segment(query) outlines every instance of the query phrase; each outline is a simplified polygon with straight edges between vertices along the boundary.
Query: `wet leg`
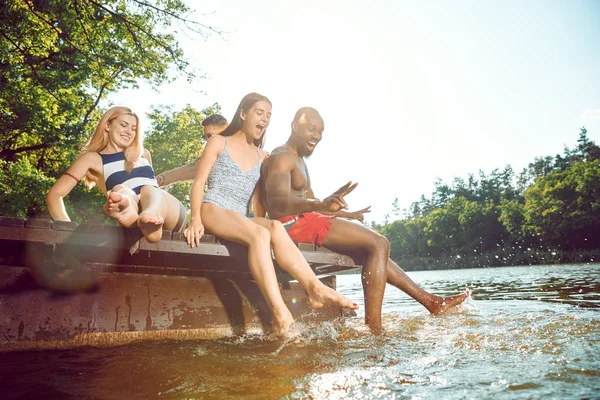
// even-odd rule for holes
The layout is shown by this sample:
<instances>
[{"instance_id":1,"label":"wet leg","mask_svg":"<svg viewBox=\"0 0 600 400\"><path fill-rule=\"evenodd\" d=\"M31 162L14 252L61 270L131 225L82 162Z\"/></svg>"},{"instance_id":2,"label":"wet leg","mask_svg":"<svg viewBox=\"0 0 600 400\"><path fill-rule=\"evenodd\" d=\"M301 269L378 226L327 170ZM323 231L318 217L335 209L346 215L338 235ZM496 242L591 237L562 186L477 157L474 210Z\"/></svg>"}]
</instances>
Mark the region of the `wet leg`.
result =
<instances>
[{"instance_id":1,"label":"wet leg","mask_svg":"<svg viewBox=\"0 0 600 400\"><path fill-rule=\"evenodd\" d=\"M446 312L465 301L471 292L467 291L453 296L445 297L438 296L428 292L420 287L393 261L388 257L386 261L387 278L387 282L403 291L422 305L431 313L438 314ZM349 232L367 237L374 235L381 236L377 233L363 226L340 219L334 219L332 228L324 243L325 247L331 248L333 250L363 259L368 258L368 253L365 249L364 245L360 245L361 241L352 241L357 244L354 247L339 243L343 238L336 236L331 236L332 231L335 226L336 231Z\"/></svg>"},{"instance_id":2,"label":"wet leg","mask_svg":"<svg viewBox=\"0 0 600 400\"><path fill-rule=\"evenodd\" d=\"M388 282L403 291L425 307L430 312L434 314L442 314L448 311L452 308L462 303L468 298L470 291L468 290L462 293L456 295L445 297L438 296L428 292L420 287L392 260L388 258L388 270L387 272Z\"/></svg>"},{"instance_id":3,"label":"wet leg","mask_svg":"<svg viewBox=\"0 0 600 400\"><path fill-rule=\"evenodd\" d=\"M352 254L360 253L365 260L361 275L365 301L365 322L374 334L382 333L381 314L382 306L387 276L387 263L389 256L389 243L385 237L363 226L340 219L333 219L331 227L323 245L339 253Z\"/></svg>"},{"instance_id":4,"label":"wet leg","mask_svg":"<svg viewBox=\"0 0 600 400\"><path fill-rule=\"evenodd\" d=\"M251 220L269 230L275 258L280 266L294 277L306 291L312 308L316 309L321 308L327 305L336 305L344 308L357 309L358 305L350 301L333 289L327 286L320 281L314 273L298 248L292 241L282 225L279 221L256 217Z\"/></svg>"}]
</instances>

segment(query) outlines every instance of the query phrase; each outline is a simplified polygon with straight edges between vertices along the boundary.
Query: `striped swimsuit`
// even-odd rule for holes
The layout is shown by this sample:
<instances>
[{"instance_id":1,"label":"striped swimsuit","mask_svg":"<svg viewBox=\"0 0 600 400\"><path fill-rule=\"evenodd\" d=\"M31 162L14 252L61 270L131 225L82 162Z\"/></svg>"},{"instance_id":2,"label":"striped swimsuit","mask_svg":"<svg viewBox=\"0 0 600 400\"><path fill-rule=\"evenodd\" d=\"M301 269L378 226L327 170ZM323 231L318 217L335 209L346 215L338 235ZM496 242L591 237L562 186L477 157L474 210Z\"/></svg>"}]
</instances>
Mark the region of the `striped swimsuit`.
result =
<instances>
[{"instance_id":1,"label":"striped swimsuit","mask_svg":"<svg viewBox=\"0 0 600 400\"><path fill-rule=\"evenodd\" d=\"M147 186L151 186L160 188L155 178L154 170L147 160L142 155L133 168L129 173L125 171L125 157L123 152L118 153L106 154L97 153L102 157L104 179L107 191L111 191L115 186L121 184L135 192L139 198L142 187ZM178 220L175 226L172 230L174 232L182 232L185 226L187 211L181 202L179 204L179 213Z\"/></svg>"},{"instance_id":2,"label":"striped swimsuit","mask_svg":"<svg viewBox=\"0 0 600 400\"><path fill-rule=\"evenodd\" d=\"M135 192L139 196L142 187L148 185L158 188L158 184L155 178L154 170L147 160L143 156L136 162L134 167L129 173L125 171L125 157L123 152L107 154L97 153L102 157L104 179L107 191L111 191L114 186L121 184Z\"/></svg>"},{"instance_id":3,"label":"striped swimsuit","mask_svg":"<svg viewBox=\"0 0 600 400\"><path fill-rule=\"evenodd\" d=\"M220 207L234 211L245 216L249 216L250 201L256 185L260 177L260 172L262 161L257 148L258 163L245 173L241 169L237 163L231 158L227 151L227 136L224 148L217 158L208 177L208 188L202 202L212 203Z\"/></svg>"}]
</instances>

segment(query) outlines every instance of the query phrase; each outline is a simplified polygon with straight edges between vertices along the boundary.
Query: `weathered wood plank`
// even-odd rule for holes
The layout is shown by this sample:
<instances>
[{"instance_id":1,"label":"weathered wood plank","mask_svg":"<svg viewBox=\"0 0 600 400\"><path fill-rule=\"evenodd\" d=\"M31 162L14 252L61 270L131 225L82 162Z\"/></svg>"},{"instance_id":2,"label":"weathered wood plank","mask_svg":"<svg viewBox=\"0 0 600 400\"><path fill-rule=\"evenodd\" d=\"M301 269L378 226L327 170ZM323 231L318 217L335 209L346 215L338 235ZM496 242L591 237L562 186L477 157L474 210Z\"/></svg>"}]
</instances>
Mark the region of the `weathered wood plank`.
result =
<instances>
[{"instance_id":1,"label":"weathered wood plank","mask_svg":"<svg viewBox=\"0 0 600 400\"><path fill-rule=\"evenodd\" d=\"M163 240L156 243L148 243L137 229L124 229L119 227L102 225L77 225L69 222L55 221L49 227L47 222L2 217L5 225L0 225L0 264L7 264L1 260L10 260L11 265L24 265L43 261L38 257L32 256L33 243L44 244L44 252L52 254L49 261L61 262L68 253L68 259L83 263L101 263L119 266L130 265L195 269L201 269L247 272L247 250L244 246L206 235L198 247L189 247L181 234L173 235L166 230ZM330 272L356 268L354 262L350 257L327 251L317 250L314 245L299 245L305 258L314 270L324 274Z\"/></svg>"},{"instance_id":2,"label":"weathered wood plank","mask_svg":"<svg viewBox=\"0 0 600 400\"><path fill-rule=\"evenodd\" d=\"M123 273L106 273L101 276L98 286L95 290L75 295L57 295L39 288L24 268L5 267L0 270L0 352L27 349L51 349L84 346L112 346L144 340L185 339L212 339L249 333L260 334L270 331L272 315L257 285L251 280L195 277L180 277ZM296 320L309 325L342 316L342 311L337 306L313 310L303 289L296 283L281 284L282 297ZM330 277L324 282L335 288L335 277Z\"/></svg>"},{"instance_id":3,"label":"weathered wood plank","mask_svg":"<svg viewBox=\"0 0 600 400\"><path fill-rule=\"evenodd\" d=\"M198 247L189 247L181 234L164 231L162 240L157 243L148 243L138 230L105 225L79 225L68 222L0 217L0 351L37 348L41 349L117 345L139 340L190 339L215 338L251 332L262 333L270 330L272 314L249 271L247 263L247 248L206 234ZM297 321L312 323L341 316L342 311L338 306L312 311L305 291L286 272L276 267L283 298ZM317 275L329 275L357 267L350 257L331 252L324 252L312 245L300 244L302 253ZM335 289L335 275L321 279Z\"/></svg>"}]
</instances>

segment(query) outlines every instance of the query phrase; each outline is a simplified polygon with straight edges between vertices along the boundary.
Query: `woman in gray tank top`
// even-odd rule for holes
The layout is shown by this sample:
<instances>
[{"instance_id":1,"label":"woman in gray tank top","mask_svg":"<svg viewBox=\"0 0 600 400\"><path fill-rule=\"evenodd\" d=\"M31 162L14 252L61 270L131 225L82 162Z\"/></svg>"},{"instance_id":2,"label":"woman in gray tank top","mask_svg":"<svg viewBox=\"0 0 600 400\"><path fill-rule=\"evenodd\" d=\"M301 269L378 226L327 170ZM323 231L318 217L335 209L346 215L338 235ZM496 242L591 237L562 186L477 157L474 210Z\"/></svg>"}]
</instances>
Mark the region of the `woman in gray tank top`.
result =
<instances>
[{"instance_id":1,"label":"woman in gray tank top","mask_svg":"<svg viewBox=\"0 0 600 400\"><path fill-rule=\"evenodd\" d=\"M250 218L253 194L260 175L260 168L266 155L262 149L265 131L270 122L272 104L267 97L251 92L243 98L229 127L219 135L210 138L197 165L196 175L191 192L191 223L185 233L189 245L198 246L205 229L212 234L247 246L250 270L273 312L273 332L278 335L286 336L293 322L293 317L282 299L271 255L271 244L279 265L290 273L307 291L312 307L319 308L330 303L353 309L359 307L319 281L299 250L291 240L280 222L259 216ZM208 180L208 190L203 199L203 189Z\"/></svg>"}]
</instances>

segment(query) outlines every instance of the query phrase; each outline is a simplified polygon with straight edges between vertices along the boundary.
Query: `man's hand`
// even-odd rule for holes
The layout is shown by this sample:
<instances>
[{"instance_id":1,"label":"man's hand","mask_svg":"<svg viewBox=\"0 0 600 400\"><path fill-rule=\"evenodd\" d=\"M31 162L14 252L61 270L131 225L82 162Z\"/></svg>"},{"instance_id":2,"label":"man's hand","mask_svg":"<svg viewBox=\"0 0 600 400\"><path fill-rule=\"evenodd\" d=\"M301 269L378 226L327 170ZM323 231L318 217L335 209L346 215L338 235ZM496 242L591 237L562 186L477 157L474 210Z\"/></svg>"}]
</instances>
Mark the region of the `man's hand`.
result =
<instances>
[{"instance_id":1,"label":"man's hand","mask_svg":"<svg viewBox=\"0 0 600 400\"><path fill-rule=\"evenodd\" d=\"M155 176L155 177L160 188L162 188L166 185L164 185L165 179L164 173L162 173Z\"/></svg>"},{"instance_id":2,"label":"man's hand","mask_svg":"<svg viewBox=\"0 0 600 400\"><path fill-rule=\"evenodd\" d=\"M354 219L358 220L362 223L364 223L364 214L370 212L370 210L371 206L369 206L365 208L354 212L348 212L345 216L345 218L350 219Z\"/></svg>"},{"instance_id":3,"label":"man's hand","mask_svg":"<svg viewBox=\"0 0 600 400\"><path fill-rule=\"evenodd\" d=\"M350 193L357 185L357 183L353 183L350 181L332 194L321 201L322 209L323 211L327 211L336 212L342 209L347 209L348 207L345 201L344 196Z\"/></svg>"}]
</instances>

